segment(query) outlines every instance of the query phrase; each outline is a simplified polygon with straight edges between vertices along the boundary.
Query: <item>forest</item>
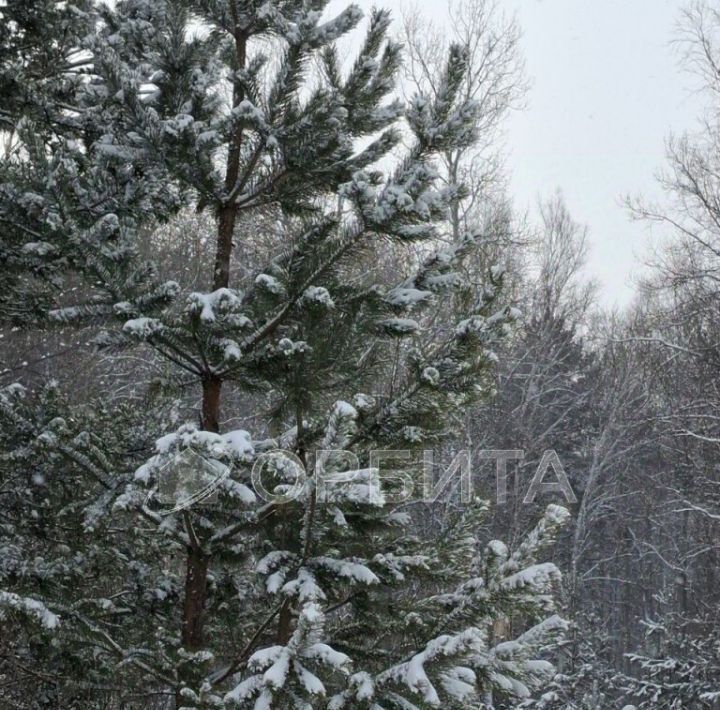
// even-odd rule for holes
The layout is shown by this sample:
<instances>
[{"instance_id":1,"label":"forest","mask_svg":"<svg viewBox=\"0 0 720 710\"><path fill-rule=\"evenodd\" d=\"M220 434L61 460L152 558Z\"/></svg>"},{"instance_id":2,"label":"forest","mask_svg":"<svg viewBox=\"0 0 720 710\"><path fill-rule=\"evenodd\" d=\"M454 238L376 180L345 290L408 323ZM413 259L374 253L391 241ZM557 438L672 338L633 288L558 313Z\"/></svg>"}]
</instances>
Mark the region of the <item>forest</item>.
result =
<instances>
[{"instance_id":1,"label":"forest","mask_svg":"<svg viewBox=\"0 0 720 710\"><path fill-rule=\"evenodd\" d=\"M509 115L524 109L534 69L524 61L522 27L500 0L456 0L449 4L450 29L439 29L422 12L386 1L369 13L323 0L1 0L0 5L0 709L197 710L244 708L407 710L442 709L665 710L720 708L720 7L715 0L691 1L677 19L678 57L708 106L694 130L667 138L659 199L627 197L627 218L653 227L652 254L628 306L608 309L587 273L589 230L575 219L559 186L538 185L537 209L520 211L510 188L505 131Z\"/></svg>"}]
</instances>

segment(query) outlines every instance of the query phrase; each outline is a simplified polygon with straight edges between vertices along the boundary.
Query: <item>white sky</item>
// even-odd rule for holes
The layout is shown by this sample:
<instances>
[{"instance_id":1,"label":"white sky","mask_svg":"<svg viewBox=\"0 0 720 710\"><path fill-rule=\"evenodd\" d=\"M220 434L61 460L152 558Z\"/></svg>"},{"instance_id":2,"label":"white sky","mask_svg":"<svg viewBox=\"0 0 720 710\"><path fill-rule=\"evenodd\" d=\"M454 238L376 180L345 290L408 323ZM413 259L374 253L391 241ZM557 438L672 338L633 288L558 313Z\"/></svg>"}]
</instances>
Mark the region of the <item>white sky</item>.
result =
<instances>
[{"instance_id":1,"label":"white sky","mask_svg":"<svg viewBox=\"0 0 720 710\"><path fill-rule=\"evenodd\" d=\"M507 6L516 8L524 34L523 46L532 83L528 110L511 118L509 129L511 183L519 206L533 202L534 196L560 186L575 219L589 226L590 249L588 271L598 280L604 303L623 305L632 297L632 276L640 273L650 238L646 225L630 221L621 199L629 193L660 197L654 176L664 163L664 142L669 133L692 129L703 108L700 96L692 92L693 78L679 68L677 48L671 46L684 0L506 0Z\"/></svg>"},{"instance_id":2,"label":"white sky","mask_svg":"<svg viewBox=\"0 0 720 710\"><path fill-rule=\"evenodd\" d=\"M575 220L589 226L590 252L587 273L598 281L603 302L608 305L627 305L633 294L632 276L641 273L649 238L647 226L630 221L622 202L624 195L660 196L653 176L664 163L664 141L671 132L680 133L693 127L702 109L701 99L691 91L694 80L679 68L677 51L671 46L684 0L502 0L508 12L516 12L524 34L522 45L531 85L527 109L510 117L507 134L512 194L519 209L533 208L539 196L548 196L560 187ZM447 0L413 0L428 15L444 21L447 9ZM375 4L391 8L397 17L406 3L398 0L355 0L367 11ZM334 0L330 9L338 9L348 4L342 0Z\"/></svg>"}]
</instances>

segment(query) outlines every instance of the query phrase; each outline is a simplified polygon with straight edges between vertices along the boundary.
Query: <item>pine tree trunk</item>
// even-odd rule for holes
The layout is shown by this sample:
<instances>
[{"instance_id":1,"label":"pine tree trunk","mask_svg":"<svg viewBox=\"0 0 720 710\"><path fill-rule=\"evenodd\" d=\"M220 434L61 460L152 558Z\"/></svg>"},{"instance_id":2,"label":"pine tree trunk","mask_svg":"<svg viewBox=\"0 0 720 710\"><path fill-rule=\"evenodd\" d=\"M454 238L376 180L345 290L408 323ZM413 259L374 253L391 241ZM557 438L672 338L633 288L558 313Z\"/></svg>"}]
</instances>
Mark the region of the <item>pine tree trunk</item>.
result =
<instances>
[{"instance_id":1,"label":"pine tree trunk","mask_svg":"<svg viewBox=\"0 0 720 710\"><path fill-rule=\"evenodd\" d=\"M232 251L232 241L236 219L236 208L234 204L229 204L220 209L218 221L218 229L217 246L213 285L215 290L228 287L229 281L230 258Z\"/></svg>"},{"instance_id":2,"label":"pine tree trunk","mask_svg":"<svg viewBox=\"0 0 720 710\"><path fill-rule=\"evenodd\" d=\"M220 207L218 218L218 234L213 285L215 289L227 288L229 284L230 266L233 242L232 242L237 215L237 205L233 195L238 187L238 181L240 174L240 161L243 137L242 128L238 127L234 132L229 145L225 181L226 200ZM235 38L237 68L241 69L245 66L247 38L241 33L237 32ZM233 89L233 106L237 106L245 96L241 82L235 81Z\"/></svg>"},{"instance_id":3,"label":"pine tree trunk","mask_svg":"<svg viewBox=\"0 0 720 710\"><path fill-rule=\"evenodd\" d=\"M203 647L203 616L207 585L208 557L198 548L188 547L187 559L184 604L183 607L182 642L184 648L189 651L196 651Z\"/></svg>"},{"instance_id":4,"label":"pine tree trunk","mask_svg":"<svg viewBox=\"0 0 720 710\"><path fill-rule=\"evenodd\" d=\"M238 210L235 200L232 195L238 184L242 143L242 128L238 127L231 138L228 153L225 181L226 199L218 209L218 226L213 285L215 290L229 287L233 237ZM199 543L188 546L183 611L182 638L183 646L190 651L200 650L203 644L203 620L207 590L207 575L210 560ZM218 433L220 429L220 417L222 378L208 371L202 379L202 426L204 430ZM237 29L235 37L237 66L238 71L245 66L247 37ZM233 106L237 106L243 99L243 86L236 78L233 87Z\"/></svg>"},{"instance_id":5,"label":"pine tree trunk","mask_svg":"<svg viewBox=\"0 0 720 710\"><path fill-rule=\"evenodd\" d=\"M202 430L218 433L220 429L219 425L222 379L214 375L208 375L203 381L202 385L203 389L202 408Z\"/></svg>"}]
</instances>

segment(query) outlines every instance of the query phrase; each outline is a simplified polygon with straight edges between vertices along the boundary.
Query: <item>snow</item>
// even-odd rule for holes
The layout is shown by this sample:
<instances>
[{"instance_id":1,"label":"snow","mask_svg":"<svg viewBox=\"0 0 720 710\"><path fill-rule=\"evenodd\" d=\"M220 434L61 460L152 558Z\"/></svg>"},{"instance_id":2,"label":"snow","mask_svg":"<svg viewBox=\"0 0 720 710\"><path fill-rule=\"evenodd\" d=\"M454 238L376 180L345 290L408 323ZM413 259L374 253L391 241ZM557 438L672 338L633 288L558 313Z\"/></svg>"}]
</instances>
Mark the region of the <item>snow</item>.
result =
<instances>
[{"instance_id":1,"label":"snow","mask_svg":"<svg viewBox=\"0 0 720 710\"><path fill-rule=\"evenodd\" d=\"M228 464L237 463L249 463L254 459L255 451L249 432L242 430L234 430L221 435L201 430L192 424L184 424L178 430L158 438L155 443L156 454L136 469L134 476L136 482L148 485L154 478L159 480L167 466L173 467L177 464L187 464L187 459L183 462L181 458L190 455L199 457L197 464L204 468L212 479L208 479L208 485L213 485L230 497L246 505L250 505L256 502L256 497L253 491L244 484L231 478ZM142 503L139 497L139 492L129 489L115 501L115 507L119 509L127 509Z\"/></svg>"},{"instance_id":2,"label":"snow","mask_svg":"<svg viewBox=\"0 0 720 710\"><path fill-rule=\"evenodd\" d=\"M423 369L421 376L421 380L430 385L435 386L439 384L440 380L440 374L438 370L434 367L427 367Z\"/></svg>"},{"instance_id":3,"label":"snow","mask_svg":"<svg viewBox=\"0 0 720 710\"><path fill-rule=\"evenodd\" d=\"M223 359L228 362L239 362L242 358L242 352L238 343L234 340L228 338L219 340L219 344L223 351Z\"/></svg>"},{"instance_id":4,"label":"snow","mask_svg":"<svg viewBox=\"0 0 720 710\"><path fill-rule=\"evenodd\" d=\"M337 670L344 671L351 665L351 659L346 654L336 651L330 646L324 643L314 643L302 652L303 657L320 661L324 664L330 666Z\"/></svg>"},{"instance_id":5,"label":"snow","mask_svg":"<svg viewBox=\"0 0 720 710\"><path fill-rule=\"evenodd\" d=\"M508 590L525 587L532 587L539 591L548 589L553 582L559 582L560 578L560 572L552 562L532 565L503 579L500 583L501 589Z\"/></svg>"},{"instance_id":6,"label":"snow","mask_svg":"<svg viewBox=\"0 0 720 710\"><path fill-rule=\"evenodd\" d=\"M175 137L187 130L194 124L194 118L192 115L180 113L173 118L163 122L163 129L168 134Z\"/></svg>"},{"instance_id":7,"label":"snow","mask_svg":"<svg viewBox=\"0 0 720 710\"><path fill-rule=\"evenodd\" d=\"M269 575L266 581L266 589L269 594L277 594L281 588L286 577L287 572L283 569Z\"/></svg>"},{"instance_id":8,"label":"snow","mask_svg":"<svg viewBox=\"0 0 720 710\"><path fill-rule=\"evenodd\" d=\"M284 584L282 588L282 592L289 597L297 597L298 601L302 603L321 601L326 599L326 595L317 583L315 577L309 569L305 568L301 568L298 573L296 578Z\"/></svg>"},{"instance_id":9,"label":"snow","mask_svg":"<svg viewBox=\"0 0 720 710\"><path fill-rule=\"evenodd\" d=\"M371 410L376 406L376 402L375 398L369 395L361 393L359 393L354 396L353 400L353 404L355 408L359 411L363 412Z\"/></svg>"},{"instance_id":10,"label":"snow","mask_svg":"<svg viewBox=\"0 0 720 710\"><path fill-rule=\"evenodd\" d=\"M546 507L544 519L556 525L564 525L571 518L571 514L566 507L555 504L551 504Z\"/></svg>"},{"instance_id":11,"label":"snow","mask_svg":"<svg viewBox=\"0 0 720 710\"><path fill-rule=\"evenodd\" d=\"M523 664L526 670L535 675L540 676L551 676L555 669L553 665L548 661L538 659L525 660Z\"/></svg>"},{"instance_id":12,"label":"snow","mask_svg":"<svg viewBox=\"0 0 720 710\"><path fill-rule=\"evenodd\" d=\"M482 316L478 315L474 315L469 318L461 320L456 326L455 331L456 336L461 337L465 337L471 334L477 334L483 332L487 327L486 319Z\"/></svg>"},{"instance_id":13,"label":"snow","mask_svg":"<svg viewBox=\"0 0 720 710\"><path fill-rule=\"evenodd\" d=\"M344 417L354 418L358 415L355 407L347 402L338 399L334 406L335 413L339 416Z\"/></svg>"},{"instance_id":14,"label":"snow","mask_svg":"<svg viewBox=\"0 0 720 710\"><path fill-rule=\"evenodd\" d=\"M337 451L345 448L355 430L355 425L358 413L355 407L347 402L338 399L334 404L328 419L322 444L322 449L327 452L334 450Z\"/></svg>"},{"instance_id":15,"label":"snow","mask_svg":"<svg viewBox=\"0 0 720 710\"><path fill-rule=\"evenodd\" d=\"M462 667L456 667L445 673L441 674L440 679L441 684L446 693L459 702L464 702L472 698L475 693L477 679L475 674L471 669Z\"/></svg>"},{"instance_id":16,"label":"snow","mask_svg":"<svg viewBox=\"0 0 720 710\"><path fill-rule=\"evenodd\" d=\"M435 290L440 291L454 288L462 284L463 281L459 274L454 272L449 273L435 274L425 277L424 283Z\"/></svg>"},{"instance_id":17,"label":"snow","mask_svg":"<svg viewBox=\"0 0 720 710\"><path fill-rule=\"evenodd\" d=\"M138 317L140 318L131 319L125 322L123 326L123 332L129 335L143 339L146 339L162 331L163 327L162 323L157 319L146 317Z\"/></svg>"},{"instance_id":18,"label":"snow","mask_svg":"<svg viewBox=\"0 0 720 710\"><path fill-rule=\"evenodd\" d=\"M318 499L325 503L332 502L337 503L344 502L359 505L366 505L376 507L382 507L385 503L385 498L382 492L378 469L373 468L336 472L324 472L318 483Z\"/></svg>"},{"instance_id":19,"label":"snow","mask_svg":"<svg viewBox=\"0 0 720 710\"><path fill-rule=\"evenodd\" d=\"M0 403L9 406L12 399L21 399L27 397L27 388L20 383L14 382L0 389Z\"/></svg>"},{"instance_id":20,"label":"snow","mask_svg":"<svg viewBox=\"0 0 720 710\"><path fill-rule=\"evenodd\" d=\"M278 342L276 347L278 351L287 357L291 357L297 354L301 354L311 352L312 348L304 341L293 341L289 338L281 338Z\"/></svg>"},{"instance_id":21,"label":"snow","mask_svg":"<svg viewBox=\"0 0 720 710\"><path fill-rule=\"evenodd\" d=\"M223 311L231 311L240 307L242 302L242 298L239 292L226 288L221 288L209 293L205 293L195 292L188 295L187 302L188 311L193 314L199 315L201 321L208 323L214 322L218 316L218 312Z\"/></svg>"},{"instance_id":22,"label":"snow","mask_svg":"<svg viewBox=\"0 0 720 710\"><path fill-rule=\"evenodd\" d=\"M368 673L360 672L353 675L350 679L350 684L356 688L356 692L355 695L358 700L370 700L374 694L374 684L371 676Z\"/></svg>"},{"instance_id":23,"label":"snow","mask_svg":"<svg viewBox=\"0 0 720 710\"><path fill-rule=\"evenodd\" d=\"M561 634L569 629L569 623L557 615L552 615L529 629L518 637L517 641L522 644L533 646L543 643L547 638Z\"/></svg>"},{"instance_id":24,"label":"snow","mask_svg":"<svg viewBox=\"0 0 720 710\"><path fill-rule=\"evenodd\" d=\"M253 328L253 321L244 314L238 313L227 313L224 318L224 323L228 328L243 329Z\"/></svg>"},{"instance_id":25,"label":"snow","mask_svg":"<svg viewBox=\"0 0 720 710\"><path fill-rule=\"evenodd\" d=\"M219 144L221 140L219 132L216 130L206 130L208 131L203 131L198 134L196 139L199 145L203 146L209 144Z\"/></svg>"},{"instance_id":26,"label":"snow","mask_svg":"<svg viewBox=\"0 0 720 710\"><path fill-rule=\"evenodd\" d=\"M415 570L419 569L428 570L428 566L429 558L424 555L396 555L392 553L377 553L373 559L374 563L384 568L398 581L403 581L405 577L403 570L413 569Z\"/></svg>"},{"instance_id":27,"label":"snow","mask_svg":"<svg viewBox=\"0 0 720 710\"><path fill-rule=\"evenodd\" d=\"M348 560L335 559L327 557L315 557L310 560L311 565L325 568L340 577L348 579L361 584L368 585L378 584L380 580L367 566L359 562Z\"/></svg>"},{"instance_id":28,"label":"snow","mask_svg":"<svg viewBox=\"0 0 720 710\"><path fill-rule=\"evenodd\" d=\"M290 652L286 647L282 647L273 663L263 675L263 681L267 684L277 689L282 688L285 684L290 665Z\"/></svg>"},{"instance_id":29,"label":"snow","mask_svg":"<svg viewBox=\"0 0 720 710\"><path fill-rule=\"evenodd\" d=\"M244 459L248 460L254 455L254 446L249 432L242 430L233 430L221 435L221 439L228 449L232 452L234 457L238 459Z\"/></svg>"},{"instance_id":30,"label":"snow","mask_svg":"<svg viewBox=\"0 0 720 710\"><path fill-rule=\"evenodd\" d=\"M159 438L155 444L155 449L158 454L167 454L173 450L184 448L195 448L218 457L225 457L235 460L248 461L254 456L254 448L250 434L244 430L235 430L220 434L199 429L193 424L184 424L176 431Z\"/></svg>"},{"instance_id":31,"label":"snow","mask_svg":"<svg viewBox=\"0 0 720 710\"><path fill-rule=\"evenodd\" d=\"M300 615L300 622L298 626L302 627L305 621L305 626L309 625L311 626L319 624L324 620L324 616L319 605L311 602L304 605Z\"/></svg>"},{"instance_id":32,"label":"snow","mask_svg":"<svg viewBox=\"0 0 720 710\"><path fill-rule=\"evenodd\" d=\"M326 288L314 286L311 286L306 289L303 294L301 300L306 303L320 305L326 308L331 309L335 307L334 302Z\"/></svg>"},{"instance_id":33,"label":"snow","mask_svg":"<svg viewBox=\"0 0 720 710\"><path fill-rule=\"evenodd\" d=\"M280 656L285 646L275 645L260 650L253 653L248 662L249 668L253 670L260 670L265 669L274 663Z\"/></svg>"},{"instance_id":34,"label":"snow","mask_svg":"<svg viewBox=\"0 0 720 710\"><path fill-rule=\"evenodd\" d=\"M58 627L60 623L60 618L49 610L43 603L34 599L19 596L17 594L0 590L0 619L4 614L3 609L13 609L24 612L36 618L43 627L52 630Z\"/></svg>"},{"instance_id":35,"label":"snow","mask_svg":"<svg viewBox=\"0 0 720 710\"><path fill-rule=\"evenodd\" d=\"M441 703L439 695L427 676L423 665L427 654L423 653L415 655L408 664L404 679L409 688L413 691L421 695L424 701L434 707L439 707Z\"/></svg>"},{"instance_id":36,"label":"snow","mask_svg":"<svg viewBox=\"0 0 720 710\"><path fill-rule=\"evenodd\" d=\"M330 20L322 25L317 26L310 34L309 43L312 46L322 46L335 41L358 24L363 16L362 10L356 5L350 5L338 14L334 19ZM302 25L316 24L322 15L316 11L309 11ZM295 37L295 43L300 41Z\"/></svg>"},{"instance_id":37,"label":"snow","mask_svg":"<svg viewBox=\"0 0 720 710\"><path fill-rule=\"evenodd\" d=\"M506 545L502 541L498 540L491 540L487 545L487 550L495 557L502 559L507 559L508 553L508 549Z\"/></svg>"},{"instance_id":38,"label":"snow","mask_svg":"<svg viewBox=\"0 0 720 710\"><path fill-rule=\"evenodd\" d=\"M348 528L348 523L342 511L336 506L328 506L328 513L331 517L335 525L344 528Z\"/></svg>"},{"instance_id":39,"label":"snow","mask_svg":"<svg viewBox=\"0 0 720 710\"><path fill-rule=\"evenodd\" d=\"M24 253L42 257L42 256L46 256L55 250L55 247L50 243L42 241L36 242L29 242L23 245L22 250Z\"/></svg>"},{"instance_id":40,"label":"snow","mask_svg":"<svg viewBox=\"0 0 720 710\"><path fill-rule=\"evenodd\" d=\"M266 274L259 274L255 279L255 284L259 287L275 295L280 295L284 294L285 290L281 283L273 276Z\"/></svg>"},{"instance_id":41,"label":"snow","mask_svg":"<svg viewBox=\"0 0 720 710\"><path fill-rule=\"evenodd\" d=\"M530 692L526 685L516 679L495 671L490 673L490 679L492 683L507 692L518 698L526 698L530 696Z\"/></svg>"},{"instance_id":42,"label":"snow","mask_svg":"<svg viewBox=\"0 0 720 710\"><path fill-rule=\"evenodd\" d=\"M273 550L263 557L256 565L256 571L260 574L267 574L272 570L284 563L288 563L296 558L295 557L294 553L284 550Z\"/></svg>"},{"instance_id":43,"label":"snow","mask_svg":"<svg viewBox=\"0 0 720 710\"><path fill-rule=\"evenodd\" d=\"M382 124L390 123L401 117L404 111L404 105L400 100L396 100L388 104L376 107L372 112L372 121Z\"/></svg>"},{"instance_id":44,"label":"snow","mask_svg":"<svg viewBox=\"0 0 720 710\"><path fill-rule=\"evenodd\" d=\"M412 521L412 518L410 514L405 512L399 511L394 511L386 516L386 521L390 524L397 525L403 527L410 525Z\"/></svg>"},{"instance_id":45,"label":"snow","mask_svg":"<svg viewBox=\"0 0 720 710\"><path fill-rule=\"evenodd\" d=\"M223 491L228 495L246 505L251 505L257 502L257 498L254 492L247 486L234 480L228 476L224 476L219 483L219 489Z\"/></svg>"},{"instance_id":46,"label":"snow","mask_svg":"<svg viewBox=\"0 0 720 710\"><path fill-rule=\"evenodd\" d=\"M397 286L389 291L385 296L385 301L393 306L398 307L411 309L430 300L434 294L430 291L417 289L417 288L405 286Z\"/></svg>"},{"instance_id":47,"label":"snow","mask_svg":"<svg viewBox=\"0 0 720 710\"><path fill-rule=\"evenodd\" d=\"M310 695L315 695L324 696L326 691L324 686L320 679L303 666L296 660L293 665L293 669L301 684Z\"/></svg>"},{"instance_id":48,"label":"snow","mask_svg":"<svg viewBox=\"0 0 720 710\"><path fill-rule=\"evenodd\" d=\"M262 678L259 676L253 676L240 683L232 690L225 694L223 699L225 703L232 703L241 704L245 701L253 697L262 687Z\"/></svg>"},{"instance_id":49,"label":"snow","mask_svg":"<svg viewBox=\"0 0 720 710\"><path fill-rule=\"evenodd\" d=\"M235 118L247 120L257 128L264 131L268 130L268 124L267 119L263 111L252 103L249 99L245 99L232 109L232 113Z\"/></svg>"},{"instance_id":50,"label":"snow","mask_svg":"<svg viewBox=\"0 0 720 710\"><path fill-rule=\"evenodd\" d=\"M177 440L177 434L173 432L162 437L155 441L155 449L157 453L162 454L166 453L170 450L173 445Z\"/></svg>"}]
</instances>

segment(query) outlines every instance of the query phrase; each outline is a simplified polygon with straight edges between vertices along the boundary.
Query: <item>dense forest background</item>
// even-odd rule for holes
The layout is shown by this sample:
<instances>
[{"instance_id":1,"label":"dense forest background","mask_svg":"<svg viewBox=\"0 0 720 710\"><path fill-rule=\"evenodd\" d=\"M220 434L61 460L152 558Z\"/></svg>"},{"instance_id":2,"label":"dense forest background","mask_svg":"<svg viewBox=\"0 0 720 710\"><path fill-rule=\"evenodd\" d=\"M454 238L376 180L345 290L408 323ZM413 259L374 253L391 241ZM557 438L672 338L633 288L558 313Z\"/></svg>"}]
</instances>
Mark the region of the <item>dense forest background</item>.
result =
<instances>
[{"instance_id":1,"label":"dense forest background","mask_svg":"<svg viewBox=\"0 0 720 710\"><path fill-rule=\"evenodd\" d=\"M360 60L346 84L332 75L343 63L326 49L356 22L349 16L322 36L299 21L313 55L295 77L292 38L270 23L256 44L267 64L219 49L230 6L265 17L258 2L118 3L89 47L91 3L0 3L0 125L2 141L0 236L0 374L3 452L0 461L0 707L201 707L366 707L720 708L720 9L709 3L689 6L677 37L685 66L703 81L708 108L695 133L667 139L662 203L628 200L628 217L653 225L653 254L631 305L609 313L585 275L588 231L574 220L560 192L546 194L528 215L515 210L505 170L503 125L510 111L522 110L533 69L522 62L522 30L495 0L465 0L452 5L452 37L439 34L417 11L374 22ZM411 514L417 556L431 550L460 524L471 526L479 546L499 537L510 550L524 550L548 504L562 504L571 511L544 557L563 574L534 591L549 596L568 626L536 650L556 668L522 693L493 678L475 700L458 692L436 702L415 677L396 672L392 680L420 694L415 706L394 696L347 695L330 706L296 669L300 690L286 692L277 683L239 692L244 659L217 670L251 636L264 608L232 565L249 565L238 533L248 521L184 513L161 521L145 510L135 524L123 518L133 507L126 479L98 493L82 475L131 475L152 453L154 440L190 421L206 432L253 431L305 456L317 437L317 415L349 381L382 403L399 401L415 375L437 388L401 422L404 439L432 450L445 467L462 450L472 454L475 493L490 502L481 519L468 521L457 481L437 501L400 503L395 511ZM242 307L262 331L310 268L335 254L335 237L309 236L308 223L337 209L338 220L321 227L334 235L344 206L332 202L340 183L338 146L316 145L304 133L331 133L325 94L312 94L320 76L346 95L353 135L383 170L420 202L394 165L424 161L429 123L454 101L466 134L431 144L438 194L451 196L409 221L416 237L424 219L436 225L416 241L405 224L372 222L372 233L385 235L334 270L306 311L294 311L276 347L294 352L291 366L268 349L246 368L234 347L196 314L214 308L241 330L234 295L200 302L186 327L174 305L161 312L162 332L145 317L168 294L137 290L142 279L123 260L154 261L156 283L179 282L183 297L243 288ZM223 61L237 73L228 81L232 107L254 93L268 99L263 119L248 109L227 124L227 143L206 131L188 147L181 119L147 150L134 126L180 112L159 102L154 117L144 115L142 90L130 96L128 72L147 73L144 63L172 65L182 81L160 86L168 95L187 93L196 122L218 110L205 99L224 97L191 68L203 64L209 77ZM502 304L503 331L478 345L483 362L445 349L441 362L475 363L444 386L445 371L428 354L480 302ZM228 531L228 547L214 554L200 611L217 617L210 644L192 624L187 584L209 558L203 545ZM517 597L485 614L495 645L522 636L537 602ZM577 498L570 504L556 493L523 500L545 451L555 450ZM260 171L245 209L214 202L211 170L231 171L225 186L232 194L239 170ZM390 608L356 628L360 635L390 629L366 656L380 662L407 632L391 624L393 599L380 595ZM83 85L75 71L89 62L77 43L96 53L94 69L113 90L84 94L76 123L73 104ZM112 194L123 237L84 222L102 190ZM305 606L279 607L277 648L296 645ZM508 461L507 501L497 501L495 460L482 457L489 450L523 450L523 459ZM384 334L364 328L363 312L380 317L368 285L397 283L406 290L385 292ZM297 146L278 180L264 121ZM283 92L308 91L302 110L249 72L284 73ZM437 602L447 571L402 593L423 616L420 588ZM371 140L401 113L401 101L416 111L381 151ZM173 23L199 23L216 27L196 45L183 45ZM427 256L444 248L463 257L452 279ZM54 618L87 627L81 640L55 636ZM157 47L143 12L166 24L166 56ZM258 550L285 546L255 519ZM278 14L321 10L324 3L278 3ZM77 173L68 166L76 150L91 155L97 144L105 147ZM173 646L173 610L183 607L182 647ZM391 443L390 423L377 435L377 420L365 446ZM312 519L299 517L306 564ZM352 591L327 605L334 610L360 598ZM343 318L336 321L321 309L342 303ZM341 199L367 204L357 185ZM382 96L388 97L384 115L370 113ZM463 132L445 115L443 130ZM328 426L341 430L342 407ZM82 679L96 663L97 674L83 687ZM338 646L347 654L356 642L346 639ZM466 251L467 233L482 236ZM17 382L29 393L17 404ZM39 609L49 617L27 621Z\"/></svg>"}]
</instances>

